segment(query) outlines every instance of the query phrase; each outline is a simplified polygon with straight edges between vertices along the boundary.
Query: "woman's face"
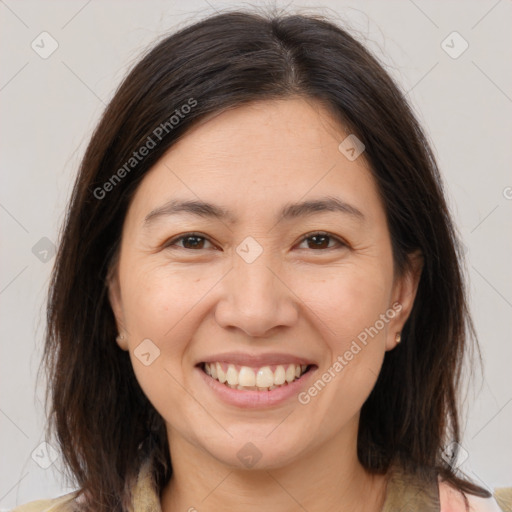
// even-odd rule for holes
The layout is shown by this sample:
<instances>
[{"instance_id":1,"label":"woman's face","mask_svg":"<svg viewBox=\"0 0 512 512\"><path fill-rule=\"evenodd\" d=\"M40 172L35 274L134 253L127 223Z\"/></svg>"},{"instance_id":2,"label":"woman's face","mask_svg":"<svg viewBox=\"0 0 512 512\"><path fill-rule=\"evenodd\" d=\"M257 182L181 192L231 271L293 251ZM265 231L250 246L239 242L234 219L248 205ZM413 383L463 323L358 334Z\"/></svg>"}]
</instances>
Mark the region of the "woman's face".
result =
<instances>
[{"instance_id":1,"label":"woman's face","mask_svg":"<svg viewBox=\"0 0 512 512\"><path fill-rule=\"evenodd\" d=\"M355 453L359 412L376 381L386 350L391 350L411 308L417 284L417 272L394 275L391 244L385 213L374 181L362 154L359 158L350 138L342 129L318 103L297 98L255 103L218 114L189 131L147 174L137 190L125 219L119 262L109 292L119 329L127 338L118 342L130 355L135 374L145 394L166 421L171 448L186 445L225 464L241 467L278 467L330 446Z\"/></svg>"}]
</instances>

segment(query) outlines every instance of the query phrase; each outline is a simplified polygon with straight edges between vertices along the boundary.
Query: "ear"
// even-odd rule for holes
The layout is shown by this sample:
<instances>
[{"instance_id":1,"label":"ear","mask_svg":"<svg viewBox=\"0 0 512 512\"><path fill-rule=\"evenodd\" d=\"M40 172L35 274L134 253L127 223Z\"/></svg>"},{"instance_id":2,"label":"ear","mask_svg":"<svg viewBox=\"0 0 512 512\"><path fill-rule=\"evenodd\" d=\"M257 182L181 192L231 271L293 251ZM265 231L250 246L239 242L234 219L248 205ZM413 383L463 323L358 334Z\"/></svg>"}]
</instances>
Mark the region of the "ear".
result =
<instances>
[{"instance_id":1,"label":"ear","mask_svg":"<svg viewBox=\"0 0 512 512\"><path fill-rule=\"evenodd\" d=\"M117 329L120 334L122 334L126 332L124 325L125 325L124 318L124 312L122 304L119 276L117 262L111 269L108 274L107 281L109 299L116 321ZM117 337L116 341L121 349L128 350L128 345L126 337L126 333L123 338Z\"/></svg>"},{"instance_id":2,"label":"ear","mask_svg":"<svg viewBox=\"0 0 512 512\"><path fill-rule=\"evenodd\" d=\"M420 251L416 251L408 255L408 261L404 270L400 276L396 277L393 287L391 305L390 309L394 310L396 314L389 322L386 343L386 350L391 350L396 347L397 343L396 337L397 333L401 333L404 325L408 318L412 310L423 268L423 258Z\"/></svg>"}]
</instances>

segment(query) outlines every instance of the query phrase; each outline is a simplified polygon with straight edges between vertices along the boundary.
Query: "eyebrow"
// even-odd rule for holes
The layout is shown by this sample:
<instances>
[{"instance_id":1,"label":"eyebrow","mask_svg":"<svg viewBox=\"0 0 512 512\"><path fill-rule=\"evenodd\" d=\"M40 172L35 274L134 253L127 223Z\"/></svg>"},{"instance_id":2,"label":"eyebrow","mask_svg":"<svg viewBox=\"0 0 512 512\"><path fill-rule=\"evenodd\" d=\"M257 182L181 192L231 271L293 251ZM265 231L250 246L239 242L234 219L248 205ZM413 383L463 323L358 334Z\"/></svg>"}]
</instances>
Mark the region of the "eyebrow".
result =
<instances>
[{"instance_id":1,"label":"eyebrow","mask_svg":"<svg viewBox=\"0 0 512 512\"><path fill-rule=\"evenodd\" d=\"M164 216L170 216L184 213L201 217L225 220L231 223L235 223L237 219L235 215L230 211L218 205L207 202L195 200L182 200L174 199L153 210L145 217L143 225L146 227L153 223L155 220ZM366 219L360 210L339 198L331 196L328 196L318 199L294 203L285 204L278 216L278 221L289 220L297 218L325 212L339 212L353 217L359 220Z\"/></svg>"}]
</instances>

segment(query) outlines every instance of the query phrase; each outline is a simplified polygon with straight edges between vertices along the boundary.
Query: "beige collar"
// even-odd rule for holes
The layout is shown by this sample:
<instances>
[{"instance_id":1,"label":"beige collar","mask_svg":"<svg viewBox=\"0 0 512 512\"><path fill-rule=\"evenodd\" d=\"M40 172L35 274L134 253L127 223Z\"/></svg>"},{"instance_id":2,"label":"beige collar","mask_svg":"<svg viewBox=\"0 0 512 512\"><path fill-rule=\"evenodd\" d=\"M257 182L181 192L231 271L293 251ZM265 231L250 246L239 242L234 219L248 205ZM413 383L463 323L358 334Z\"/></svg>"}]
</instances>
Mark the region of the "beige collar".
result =
<instances>
[{"instance_id":1,"label":"beige collar","mask_svg":"<svg viewBox=\"0 0 512 512\"><path fill-rule=\"evenodd\" d=\"M391 467L386 490L386 497L382 512L395 512L399 510L411 510L425 512L440 512L439 492L437 478L434 473L424 481L406 474L395 467ZM137 481L134 487L132 495L132 512L161 512L160 498L152 474L150 461L145 461L139 472Z\"/></svg>"}]
</instances>

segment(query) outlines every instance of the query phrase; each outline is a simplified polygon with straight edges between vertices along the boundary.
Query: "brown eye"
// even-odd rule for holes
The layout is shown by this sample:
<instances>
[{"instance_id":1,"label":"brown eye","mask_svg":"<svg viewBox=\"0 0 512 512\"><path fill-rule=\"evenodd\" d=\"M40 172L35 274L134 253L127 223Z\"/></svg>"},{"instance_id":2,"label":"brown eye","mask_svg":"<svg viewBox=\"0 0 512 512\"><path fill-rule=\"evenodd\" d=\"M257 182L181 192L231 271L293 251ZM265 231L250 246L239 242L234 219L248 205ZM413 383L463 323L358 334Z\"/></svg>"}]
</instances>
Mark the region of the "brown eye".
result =
<instances>
[{"instance_id":1,"label":"brown eye","mask_svg":"<svg viewBox=\"0 0 512 512\"><path fill-rule=\"evenodd\" d=\"M189 233L171 240L165 244L165 248L169 249L174 248L192 250L201 250L205 248L204 244L209 242L206 237L199 234L193 233ZM177 244L181 242L183 242L182 247Z\"/></svg>"},{"instance_id":2,"label":"brown eye","mask_svg":"<svg viewBox=\"0 0 512 512\"><path fill-rule=\"evenodd\" d=\"M336 237L328 233L320 232L310 234L302 239L301 244L304 242L308 242L308 248L313 250L330 249L334 248L333 246L329 246L329 241L332 240L336 242L339 246L344 247L346 244Z\"/></svg>"}]
</instances>

